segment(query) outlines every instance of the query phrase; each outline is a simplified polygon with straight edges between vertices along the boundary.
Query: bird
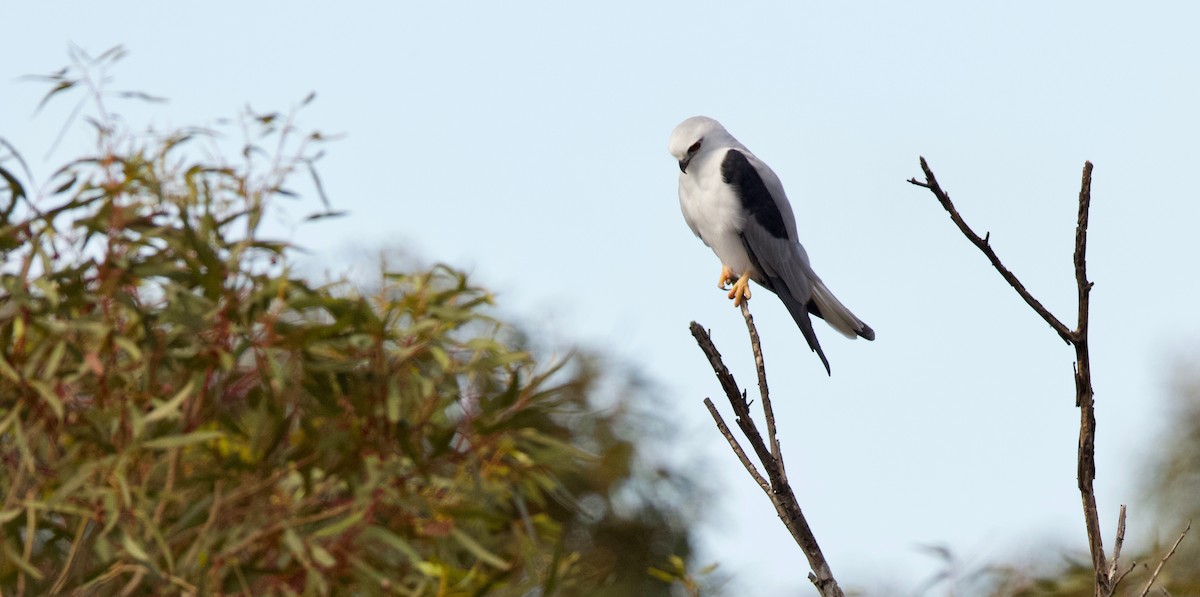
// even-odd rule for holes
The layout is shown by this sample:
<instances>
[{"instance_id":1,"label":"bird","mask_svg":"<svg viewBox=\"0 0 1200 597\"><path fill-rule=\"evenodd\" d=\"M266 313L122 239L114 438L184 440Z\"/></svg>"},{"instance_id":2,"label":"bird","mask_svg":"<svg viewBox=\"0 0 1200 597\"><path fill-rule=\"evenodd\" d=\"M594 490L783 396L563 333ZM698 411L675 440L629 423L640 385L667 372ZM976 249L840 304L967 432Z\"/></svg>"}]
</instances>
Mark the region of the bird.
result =
<instances>
[{"instance_id":1,"label":"bird","mask_svg":"<svg viewBox=\"0 0 1200 597\"><path fill-rule=\"evenodd\" d=\"M815 333L810 315L818 316L845 337L875 340L875 332L837 299L813 269L806 251L798 239L794 212L777 174L735 138L716 120L704 116L694 116L683 121L672 131L668 144L669 153L677 160L680 171L678 193L683 216L693 233L716 254L722 265L718 285L737 306L751 298L750 280L779 297L798 326L811 350L817 353L830 376L830 365Z\"/></svg>"}]
</instances>

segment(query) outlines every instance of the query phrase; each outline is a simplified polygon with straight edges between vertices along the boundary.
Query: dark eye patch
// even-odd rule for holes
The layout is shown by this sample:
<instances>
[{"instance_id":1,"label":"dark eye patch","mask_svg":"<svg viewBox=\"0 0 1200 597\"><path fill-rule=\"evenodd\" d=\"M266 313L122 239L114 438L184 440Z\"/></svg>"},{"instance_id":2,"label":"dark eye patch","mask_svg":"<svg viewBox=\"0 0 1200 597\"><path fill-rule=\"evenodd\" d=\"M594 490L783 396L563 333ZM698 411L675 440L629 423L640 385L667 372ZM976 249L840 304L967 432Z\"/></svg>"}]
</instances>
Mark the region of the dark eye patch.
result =
<instances>
[{"instance_id":1,"label":"dark eye patch","mask_svg":"<svg viewBox=\"0 0 1200 597\"><path fill-rule=\"evenodd\" d=\"M702 143L702 138L689 147L687 151L688 154L692 154L698 151Z\"/></svg>"}]
</instances>

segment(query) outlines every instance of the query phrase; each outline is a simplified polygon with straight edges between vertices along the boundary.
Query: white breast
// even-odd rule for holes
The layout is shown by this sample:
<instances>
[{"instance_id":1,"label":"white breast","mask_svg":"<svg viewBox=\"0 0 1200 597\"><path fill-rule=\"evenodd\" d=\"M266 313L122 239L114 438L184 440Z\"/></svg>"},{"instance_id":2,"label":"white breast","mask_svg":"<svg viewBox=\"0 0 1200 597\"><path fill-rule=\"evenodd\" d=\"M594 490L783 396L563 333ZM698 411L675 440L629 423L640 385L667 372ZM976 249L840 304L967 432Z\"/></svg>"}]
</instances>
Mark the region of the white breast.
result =
<instances>
[{"instance_id":1,"label":"white breast","mask_svg":"<svg viewBox=\"0 0 1200 597\"><path fill-rule=\"evenodd\" d=\"M696 157L689 166L687 173L681 173L679 180L679 191L680 203L684 218L692 229L714 252L724 265L738 275L753 268L740 237L745 218L740 202L731 188L723 181L719 167L728 150L711 152Z\"/></svg>"}]
</instances>

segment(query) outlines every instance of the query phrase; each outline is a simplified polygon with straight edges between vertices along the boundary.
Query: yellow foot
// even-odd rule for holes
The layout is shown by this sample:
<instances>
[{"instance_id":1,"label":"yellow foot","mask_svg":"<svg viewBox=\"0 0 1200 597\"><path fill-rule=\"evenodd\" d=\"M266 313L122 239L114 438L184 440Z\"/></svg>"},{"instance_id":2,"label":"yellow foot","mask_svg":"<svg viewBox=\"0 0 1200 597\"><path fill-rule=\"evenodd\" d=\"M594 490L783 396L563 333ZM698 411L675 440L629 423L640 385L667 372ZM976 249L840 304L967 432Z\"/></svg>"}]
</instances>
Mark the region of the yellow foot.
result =
<instances>
[{"instance_id":1,"label":"yellow foot","mask_svg":"<svg viewBox=\"0 0 1200 597\"><path fill-rule=\"evenodd\" d=\"M735 282L737 278L729 268L723 265L718 283L718 288L723 289L727 289L731 283Z\"/></svg>"},{"instance_id":2,"label":"yellow foot","mask_svg":"<svg viewBox=\"0 0 1200 597\"><path fill-rule=\"evenodd\" d=\"M743 302L748 301L751 297L751 293L749 287L750 276L748 272L742 274L733 284L732 289L728 295L728 298L733 299L735 307L740 307Z\"/></svg>"}]
</instances>

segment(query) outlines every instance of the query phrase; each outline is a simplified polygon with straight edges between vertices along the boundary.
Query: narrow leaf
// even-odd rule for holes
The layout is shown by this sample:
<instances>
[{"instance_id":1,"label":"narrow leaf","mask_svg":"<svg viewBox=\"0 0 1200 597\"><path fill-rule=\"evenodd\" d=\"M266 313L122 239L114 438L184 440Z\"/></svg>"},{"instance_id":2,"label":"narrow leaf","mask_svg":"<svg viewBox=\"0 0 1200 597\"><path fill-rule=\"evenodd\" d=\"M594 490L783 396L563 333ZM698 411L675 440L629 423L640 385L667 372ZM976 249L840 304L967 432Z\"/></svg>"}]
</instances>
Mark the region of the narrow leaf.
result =
<instances>
[{"instance_id":1,"label":"narrow leaf","mask_svg":"<svg viewBox=\"0 0 1200 597\"><path fill-rule=\"evenodd\" d=\"M507 570L511 567L505 560L488 550L474 539L458 528L451 529L451 534L461 545L478 558L484 562L500 570Z\"/></svg>"},{"instance_id":2,"label":"narrow leaf","mask_svg":"<svg viewBox=\"0 0 1200 597\"><path fill-rule=\"evenodd\" d=\"M55 391L46 382L39 380L30 380L28 383L30 387L33 387L38 394L47 404L55 414L56 418L62 419L64 412L63 403Z\"/></svg>"},{"instance_id":3,"label":"narrow leaf","mask_svg":"<svg viewBox=\"0 0 1200 597\"><path fill-rule=\"evenodd\" d=\"M179 410L182 403L191 393L194 386L194 380L189 383L173 397L169 400L151 410L142 420L146 423L150 423L169 418L174 418L180 414Z\"/></svg>"},{"instance_id":4,"label":"narrow leaf","mask_svg":"<svg viewBox=\"0 0 1200 597\"><path fill-rule=\"evenodd\" d=\"M222 432L213 430L202 430L183 435L176 435L163 437L148 441L142 444L145 448L152 449L170 449L222 438L224 435Z\"/></svg>"},{"instance_id":5,"label":"narrow leaf","mask_svg":"<svg viewBox=\"0 0 1200 597\"><path fill-rule=\"evenodd\" d=\"M124 534L122 538L122 545L127 552L134 558L141 561L149 561L150 557L143 547L139 544L128 534Z\"/></svg>"}]
</instances>

